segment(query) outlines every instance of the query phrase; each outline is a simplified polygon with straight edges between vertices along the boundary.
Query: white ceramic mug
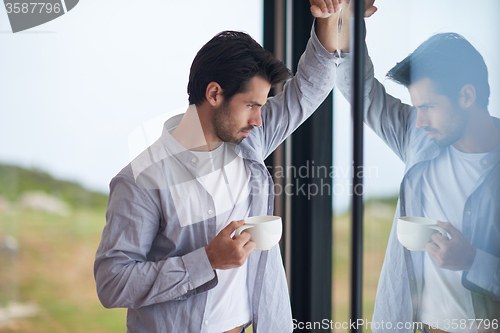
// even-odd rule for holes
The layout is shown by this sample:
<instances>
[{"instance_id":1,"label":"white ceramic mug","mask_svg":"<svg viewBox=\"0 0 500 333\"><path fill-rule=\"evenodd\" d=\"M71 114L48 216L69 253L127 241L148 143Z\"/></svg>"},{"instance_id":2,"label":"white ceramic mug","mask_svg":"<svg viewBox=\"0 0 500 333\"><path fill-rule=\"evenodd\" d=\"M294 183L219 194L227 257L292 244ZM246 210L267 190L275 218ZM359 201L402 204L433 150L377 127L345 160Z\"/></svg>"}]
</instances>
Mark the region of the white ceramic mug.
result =
<instances>
[{"instance_id":1,"label":"white ceramic mug","mask_svg":"<svg viewBox=\"0 0 500 333\"><path fill-rule=\"evenodd\" d=\"M246 224L236 229L235 234L237 237L244 231L250 233L252 242L253 240L256 244L256 250L266 251L270 249L280 241L282 233L282 219L278 216L253 216L255 217L244 218L245 223Z\"/></svg>"},{"instance_id":2,"label":"white ceramic mug","mask_svg":"<svg viewBox=\"0 0 500 333\"><path fill-rule=\"evenodd\" d=\"M425 251L425 247L427 243L432 241L431 235L438 232L445 237L449 237L447 232L442 228L437 225L437 220L435 220L419 217L412 217L407 216L398 218L397 227L397 236L400 243L406 248L412 251Z\"/></svg>"}]
</instances>

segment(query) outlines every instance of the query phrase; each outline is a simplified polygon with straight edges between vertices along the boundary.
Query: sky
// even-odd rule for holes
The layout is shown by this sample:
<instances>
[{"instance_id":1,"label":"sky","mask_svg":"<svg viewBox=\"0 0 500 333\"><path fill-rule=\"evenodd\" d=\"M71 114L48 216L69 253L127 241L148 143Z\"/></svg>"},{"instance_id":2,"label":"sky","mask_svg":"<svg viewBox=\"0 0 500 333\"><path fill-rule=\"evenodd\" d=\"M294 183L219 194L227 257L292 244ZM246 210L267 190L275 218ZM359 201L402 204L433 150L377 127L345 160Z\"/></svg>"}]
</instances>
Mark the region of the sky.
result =
<instances>
[{"instance_id":1,"label":"sky","mask_svg":"<svg viewBox=\"0 0 500 333\"><path fill-rule=\"evenodd\" d=\"M0 8L0 122L0 161L41 168L59 177L78 181L92 189L107 191L109 182L129 161L128 138L136 127L161 114L187 106L186 90L190 65L199 48L218 32L229 29L246 31L262 40L262 2L253 0L237 1L230 0L177 2L158 0L134 1L128 0L82 0L73 10L55 20L24 32L11 34L6 11Z\"/></svg>"},{"instance_id":2,"label":"sky","mask_svg":"<svg viewBox=\"0 0 500 333\"><path fill-rule=\"evenodd\" d=\"M173 1L157 0L132 1L128 0L81 0L74 9L55 20L23 32L12 34L5 9L0 8L0 162L39 168L61 178L76 181L91 189L107 192L109 181L130 161L134 148L129 144L139 128L153 119L162 119L167 115L177 113L188 105L186 89L190 65L199 48L221 30L243 30L262 43L262 1L250 0ZM500 117L500 65L495 57L500 52L500 41L495 35L500 29L500 22L496 17L500 10L500 0L480 0L473 2L462 0L380 0L375 3L380 10L367 21L367 44L375 66L375 75L386 85L388 92L409 103L407 90L383 79L385 73L431 35L438 32L453 31L463 34L482 53L489 68L492 91L490 113ZM365 133L365 165L372 171L365 180L366 197L396 195L403 172L403 164L368 128ZM350 166L350 113L348 103L335 91L334 120L334 159L336 167L348 170ZM350 176L333 179L344 190L333 198L336 210L344 210L349 204L349 189Z\"/></svg>"}]
</instances>

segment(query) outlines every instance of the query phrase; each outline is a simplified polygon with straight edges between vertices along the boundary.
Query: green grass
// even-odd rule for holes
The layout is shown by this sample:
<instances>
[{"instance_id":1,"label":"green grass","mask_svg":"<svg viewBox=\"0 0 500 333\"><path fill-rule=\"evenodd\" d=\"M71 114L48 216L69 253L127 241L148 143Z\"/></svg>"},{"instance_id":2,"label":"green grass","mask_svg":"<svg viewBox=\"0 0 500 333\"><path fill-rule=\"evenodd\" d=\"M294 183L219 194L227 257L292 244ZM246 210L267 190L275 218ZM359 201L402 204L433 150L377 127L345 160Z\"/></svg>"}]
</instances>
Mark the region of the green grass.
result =
<instances>
[{"instance_id":1,"label":"green grass","mask_svg":"<svg viewBox=\"0 0 500 333\"><path fill-rule=\"evenodd\" d=\"M59 180L44 171L36 169L27 169L16 166L0 164L0 195L11 201L18 200L21 195L28 191L40 191L59 198L73 207L86 207L96 209L106 208L107 198L106 194L90 191L79 184L69 181Z\"/></svg>"},{"instance_id":2,"label":"green grass","mask_svg":"<svg viewBox=\"0 0 500 333\"><path fill-rule=\"evenodd\" d=\"M395 200L373 200L365 204L364 218L363 261L363 302L362 313L365 321L372 321L373 312L377 285L385 253L386 247L392 224L395 207ZM334 217L333 232L333 238L334 242L333 255L333 310L332 318L334 322L342 323L349 322L350 314L350 252L351 240L350 215L346 214ZM348 332L349 330L341 329L334 332Z\"/></svg>"},{"instance_id":3,"label":"green grass","mask_svg":"<svg viewBox=\"0 0 500 333\"><path fill-rule=\"evenodd\" d=\"M25 211L6 213L0 213L0 235L8 233L16 237L19 244L18 264L12 270L16 277L17 302L34 302L41 310L37 316L11 322L7 327L0 328L0 332L76 332L125 332L125 309L108 310L101 306L96 294L93 276L93 260L105 221L104 210L77 209L69 216L64 217L40 212Z\"/></svg>"}]
</instances>

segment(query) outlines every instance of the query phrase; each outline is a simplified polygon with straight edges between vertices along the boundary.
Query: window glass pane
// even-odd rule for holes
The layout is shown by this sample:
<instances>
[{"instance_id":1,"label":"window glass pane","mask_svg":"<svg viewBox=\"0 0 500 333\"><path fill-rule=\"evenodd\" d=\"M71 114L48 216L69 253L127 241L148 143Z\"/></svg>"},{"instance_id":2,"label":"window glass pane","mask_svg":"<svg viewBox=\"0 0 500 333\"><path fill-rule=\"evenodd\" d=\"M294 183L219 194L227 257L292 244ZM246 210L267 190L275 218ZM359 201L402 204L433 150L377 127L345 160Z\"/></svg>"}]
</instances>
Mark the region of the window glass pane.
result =
<instances>
[{"instance_id":1,"label":"window glass pane","mask_svg":"<svg viewBox=\"0 0 500 333\"><path fill-rule=\"evenodd\" d=\"M386 73L432 35L451 32L458 33L471 43L483 57L488 70L488 78L491 92L487 109L492 117L500 117L500 68L496 57L500 49L500 40L495 36L500 26L496 16L500 9L500 2L493 0L485 0L472 6L466 1L404 1L391 0L375 2L378 11L366 20L367 34L366 40L368 51L374 65L375 78L380 81L389 94L407 104L418 103L415 95L411 99L407 88L386 78ZM364 227L364 289L363 316L374 325L381 325L381 317L372 318L378 285L383 282L386 293L378 296L384 305L379 309L389 306L388 293L401 294L407 286L407 279L380 277L388 242L403 251L396 238L389 240L401 181L405 173L405 164L395 152L404 146L393 146L392 150L374 131L365 126L364 194L365 198ZM339 326L349 320L349 254L350 220L349 213L350 173L336 174L335 198L334 251L334 321ZM351 137L349 105L338 89L335 89L335 138L334 159L337 169L351 171L351 146L346 144ZM466 221L467 213L463 202L455 205L448 200L443 201L461 213L456 215L463 219L470 236L477 220ZM470 294L467 288L462 288L464 300L456 303L458 310L450 310L449 315L456 314L460 322L460 311L470 311ZM461 179L457 183L464 192L463 197L468 198L472 190L470 186L466 189L467 180ZM416 196L418 203L425 190L412 188L408 192ZM393 268L386 273L393 277L399 277L407 273ZM483 233L479 238L471 241L477 246L488 239ZM385 129L378 134L387 134L386 140L391 141L396 135ZM435 124L418 123L432 134ZM427 278L428 284L443 282L435 275ZM464 59L464 68L458 67L456 71L463 71L474 59ZM417 319L429 321L429 316L420 313ZM491 212L487 212L486 223L491 226ZM449 172L458 172L459 168L453 164ZM445 281L460 281L463 270L459 270L458 279ZM398 305L387 312L394 312L403 305ZM430 209L424 204L422 216ZM495 252L497 248L490 249L485 245L485 251ZM426 213L442 220L437 213ZM491 151L492 145L485 144L486 150ZM493 133L489 142L494 141L497 135ZM377 116L377 124L385 120ZM416 215L416 209L406 209ZM434 311L425 303L423 307ZM420 185L419 181L413 180L415 185ZM427 257L426 265L432 263ZM485 278L484 272L477 275ZM445 331L453 330L440 326ZM414 160L414 154L407 157ZM468 154L467 147L461 146ZM406 281L401 285L396 281ZM338 329L339 333L347 329ZM425 295L429 296L430 288ZM438 141L436 136L430 136ZM393 256L391 264L395 261Z\"/></svg>"}]
</instances>

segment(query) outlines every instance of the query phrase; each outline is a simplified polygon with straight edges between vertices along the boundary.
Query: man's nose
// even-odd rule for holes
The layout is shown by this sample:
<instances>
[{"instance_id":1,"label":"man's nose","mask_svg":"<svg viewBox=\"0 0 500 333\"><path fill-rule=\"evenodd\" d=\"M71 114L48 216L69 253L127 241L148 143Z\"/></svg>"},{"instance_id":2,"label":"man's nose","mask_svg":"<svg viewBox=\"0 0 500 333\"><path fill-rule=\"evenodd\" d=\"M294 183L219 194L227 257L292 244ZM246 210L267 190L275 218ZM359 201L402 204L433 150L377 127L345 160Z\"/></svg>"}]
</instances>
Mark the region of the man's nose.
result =
<instances>
[{"instance_id":1,"label":"man's nose","mask_svg":"<svg viewBox=\"0 0 500 333\"><path fill-rule=\"evenodd\" d=\"M262 120L261 109L259 108L254 112L253 111L252 116L249 121L249 125L256 127L258 127L262 126Z\"/></svg>"},{"instance_id":2,"label":"man's nose","mask_svg":"<svg viewBox=\"0 0 500 333\"><path fill-rule=\"evenodd\" d=\"M423 111L417 111L417 115L416 126L418 128L424 128L429 126L429 121L427 117Z\"/></svg>"}]
</instances>

